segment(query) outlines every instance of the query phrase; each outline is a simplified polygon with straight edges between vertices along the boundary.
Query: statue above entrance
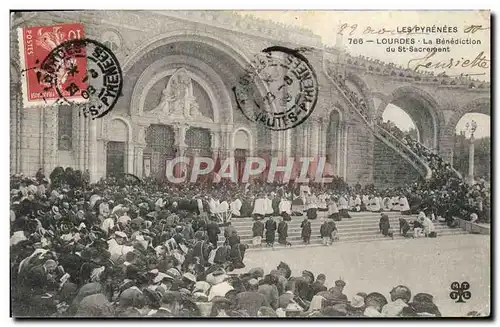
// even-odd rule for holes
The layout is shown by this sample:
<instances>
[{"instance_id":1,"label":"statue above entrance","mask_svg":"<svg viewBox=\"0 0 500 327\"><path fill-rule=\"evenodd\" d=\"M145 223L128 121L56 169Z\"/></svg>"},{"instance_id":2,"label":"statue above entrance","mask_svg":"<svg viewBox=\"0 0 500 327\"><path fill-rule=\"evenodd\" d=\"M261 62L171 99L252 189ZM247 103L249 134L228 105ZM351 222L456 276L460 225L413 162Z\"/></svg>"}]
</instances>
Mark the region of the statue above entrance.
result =
<instances>
[{"instance_id":1,"label":"statue above entrance","mask_svg":"<svg viewBox=\"0 0 500 327\"><path fill-rule=\"evenodd\" d=\"M192 80L187 70L183 68L181 68L174 73L169 80L166 87L162 92L162 97L158 106L150 112L153 114L168 115L170 119L187 120L199 120L212 121L212 119L203 115L199 110L199 106L193 93L193 85Z\"/></svg>"}]
</instances>

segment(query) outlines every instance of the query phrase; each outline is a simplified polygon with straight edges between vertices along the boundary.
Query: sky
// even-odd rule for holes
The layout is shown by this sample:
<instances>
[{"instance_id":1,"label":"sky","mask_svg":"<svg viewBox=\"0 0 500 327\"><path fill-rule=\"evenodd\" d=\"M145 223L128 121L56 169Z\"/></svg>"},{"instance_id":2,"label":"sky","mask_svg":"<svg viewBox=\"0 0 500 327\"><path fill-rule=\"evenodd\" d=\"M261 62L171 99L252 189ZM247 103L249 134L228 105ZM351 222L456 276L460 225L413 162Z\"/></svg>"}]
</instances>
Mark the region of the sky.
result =
<instances>
[{"instance_id":1,"label":"sky","mask_svg":"<svg viewBox=\"0 0 500 327\"><path fill-rule=\"evenodd\" d=\"M240 11L240 15L251 15L262 19L271 20L285 24L298 26L309 29L315 34L321 37L323 43L330 46L340 46L353 55L362 55L414 69L416 62L427 54L418 53L400 52L393 53L387 52L388 45L376 44L378 38L381 43L383 38L415 38L418 46L425 47L437 46L435 39L440 38L465 39L470 38L482 43L474 45L450 45L450 52L436 53L433 57L421 62L443 63L471 62L482 53L486 62L484 67L461 67L460 64L451 68L434 68L425 70L433 71L435 75L443 72L450 76L465 75L469 74L474 78L486 81L490 81L490 11L328 11ZM457 27L458 33L441 34L437 33L424 35L420 34L405 35L388 32L375 36L365 33L367 30L378 31L382 29L396 31L408 26L441 27L446 26ZM490 116L473 113L465 115L457 125L457 133L464 129L465 123L473 119L477 122L478 127L475 134L477 138L490 136ZM404 130L414 127L412 120L404 111L391 104L384 113L384 119L389 116L394 123ZM363 44L349 44L349 38L354 39L364 38ZM470 29L466 31L469 25L482 26L474 32ZM426 42L433 41L433 45L421 44ZM365 42L367 40L375 40L371 43Z\"/></svg>"}]
</instances>

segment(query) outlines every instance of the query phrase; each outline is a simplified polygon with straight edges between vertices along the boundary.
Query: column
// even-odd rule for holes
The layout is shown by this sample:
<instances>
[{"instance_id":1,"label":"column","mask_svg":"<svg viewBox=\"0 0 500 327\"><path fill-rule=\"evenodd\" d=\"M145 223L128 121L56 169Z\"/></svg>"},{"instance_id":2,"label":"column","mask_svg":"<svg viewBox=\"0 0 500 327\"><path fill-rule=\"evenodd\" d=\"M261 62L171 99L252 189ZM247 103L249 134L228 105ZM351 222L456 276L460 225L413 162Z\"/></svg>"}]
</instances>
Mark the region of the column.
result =
<instances>
[{"instance_id":1,"label":"column","mask_svg":"<svg viewBox=\"0 0 500 327\"><path fill-rule=\"evenodd\" d=\"M43 144L42 157L43 169L45 174L49 175L55 167L56 163L57 147L57 139L58 107L53 107L48 106L41 109L40 107L41 112L43 112L43 120L42 122L43 126L41 130L41 137Z\"/></svg>"},{"instance_id":2,"label":"column","mask_svg":"<svg viewBox=\"0 0 500 327\"><path fill-rule=\"evenodd\" d=\"M19 93L18 92L18 83L11 83L10 104L10 173L12 174L17 172L19 167L17 165L18 157L20 154L17 150L18 137L19 133L18 126L18 122L20 118L18 115L19 111L18 102Z\"/></svg>"},{"instance_id":3,"label":"column","mask_svg":"<svg viewBox=\"0 0 500 327\"><path fill-rule=\"evenodd\" d=\"M326 150L327 142L327 131L329 120L325 119L322 119L320 125L320 143L319 154L326 157L328 150L327 148Z\"/></svg>"},{"instance_id":4,"label":"column","mask_svg":"<svg viewBox=\"0 0 500 327\"><path fill-rule=\"evenodd\" d=\"M291 150L292 144L292 129L289 129L284 132L285 142L285 157L289 157L291 156L292 148Z\"/></svg>"},{"instance_id":5,"label":"column","mask_svg":"<svg viewBox=\"0 0 500 327\"><path fill-rule=\"evenodd\" d=\"M471 135L469 147L469 161L468 180L469 184L473 184L474 182L474 151L475 153L474 144L474 137L475 136Z\"/></svg>"},{"instance_id":6,"label":"column","mask_svg":"<svg viewBox=\"0 0 500 327\"><path fill-rule=\"evenodd\" d=\"M314 157L318 156L319 152L320 144L320 128L319 119L315 117L314 117L310 123L309 125L310 137L309 145L310 153L310 157Z\"/></svg>"},{"instance_id":7,"label":"column","mask_svg":"<svg viewBox=\"0 0 500 327\"><path fill-rule=\"evenodd\" d=\"M97 160L97 155L98 157L97 148L97 123L95 120L87 119L88 129L89 127L88 140L88 167L90 174L90 178L91 182L98 181Z\"/></svg>"},{"instance_id":8,"label":"column","mask_svg":"<svg viewBox=\"0 0 500 327\"><path fill-rule=\"evenodd\" d=\"M140 146L135 146L134 149L134 165L133 174L139 177L142 177L143 171L143 153L144 147Z\"/></svg>"},{"instance_id":9,"label":"column","mask_svg":"<svg viewBox=\"0 0 500 327\"><path fill-rule=\"evenodd\" d=\"M302 156L308 156L309 154L309 145L308 147L309 141L309 128L307 124L307 122L302 129L302 150Z\"/></svg>"},{"instance_id":10,"label":"column","mask_svg":"<svg viewBox=\"0 0 500 327\"><path fill-rule=\"evenodd\" d=\"M348 182L347 181L347 167L348 147L348 136L350 128L350 126L346 124L344 127L344 142L343 161L343 173L344 181Z\"/></svg>"},{"instance_id":11,"label":"column","mask_svg":"<svg viewBox=\"0 0 500 327\"><path fill-rule=\"evenodd\" d=\"M89 140L89 122L90 118L84 118L83 121L83 126L84 131L83 135L84 141L83 153L84 161L84 166L85 170L88 169L91 177L93 173L94 172L90 171L90 163L89 159L90 155ZM105 150L104 154L105 158L107 153Z\"/></svg>"},{"instance_id":12,"label":"column","mask_svg":"<svg viewBox=\"0 0 500 327\"><path fill-rule=\"evenodd\" d=\"M85 171L85 137L86 139L85 132L86 132L85 127L85 117L78 112L78 142L78 154L77 156L79 169L82 171Z\"/></svg>"},{"instance_id":13,"label":"column","mask_svg":"<svg viewBox=\"0 0 500 327\"><path fill-rule=\"evenodd\" d=\"M344 123L339 122L338 127L339 128L335 131L336 135L336 141L337 143L335 157L336 175L341 177L341 154L344 150L343 147L344 129Z\"/></svg>"}]
</instances>

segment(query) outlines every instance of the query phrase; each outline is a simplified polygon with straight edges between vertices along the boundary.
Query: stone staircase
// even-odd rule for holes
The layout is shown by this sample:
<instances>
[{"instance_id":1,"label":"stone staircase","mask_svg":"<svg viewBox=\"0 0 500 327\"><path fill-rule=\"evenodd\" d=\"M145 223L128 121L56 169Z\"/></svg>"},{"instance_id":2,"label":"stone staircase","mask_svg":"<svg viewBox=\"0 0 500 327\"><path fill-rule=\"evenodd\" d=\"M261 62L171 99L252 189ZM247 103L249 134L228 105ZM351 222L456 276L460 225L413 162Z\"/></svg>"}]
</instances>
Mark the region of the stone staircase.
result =
<instances>
[{"instance_id":1,"label":"stone staircase","mask_svg":"<svg viewBox=\"0 0 500 327\"><path fill-rule=\"evenodd\" d=\"M336 223L340 240L337 242L361 242L385 240L391 240L391 238L382 236L379 231L379 225L380 213L363 212L361 213L350 213L352 218L345 218ZM242 243L247 244L252 248L252 234L253 218L234 218L231 223L237 230ZM288 223L288 236L287 240L294 246L305 246L301 238L301 230L300 225L306 216L294 216ZM326 216L326 212L318 212L318 218L311 221L312 233L309 246L322 244L321 238L319 233L321 224ZM435 222L435 227L438 237L453 235L467 234L468 233L460 228L453 229L449 228L445 223ZM404 237L399 235L399 218L402 216L397 212L388 212L391 227L394 231L394 239L403 239ZM417 215L403 216L406 220L415 220ZM284 247L277 243L278 237L276 232L275 248ZM224 241L223 232L218 239L221 245ZM277 223L280 221L281 217L274 217Z\"/></svg>"}]
</instances>

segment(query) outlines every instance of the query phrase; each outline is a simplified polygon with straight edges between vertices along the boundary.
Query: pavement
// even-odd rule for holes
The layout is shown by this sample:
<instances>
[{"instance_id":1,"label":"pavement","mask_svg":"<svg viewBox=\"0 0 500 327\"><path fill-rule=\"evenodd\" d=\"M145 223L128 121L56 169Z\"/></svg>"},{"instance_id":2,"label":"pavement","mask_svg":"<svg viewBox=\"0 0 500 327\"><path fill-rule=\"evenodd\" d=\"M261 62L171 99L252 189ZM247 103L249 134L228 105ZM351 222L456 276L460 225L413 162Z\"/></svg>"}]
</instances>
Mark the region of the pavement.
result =
<instances>
[{"instance_id":1,"label":"pavement","mask_svg":"<svg viewBox=\"0 0 500 327\"><path fill-rule=\"evenodd\" d=\"M490 301L490 236L467 234L447 237L412 239L350 243L340 243L329 246L290 248L286 250L257 250L246 253L245 260L246 268L234 272L245 272L252 267L261 267L267 272L275 268L282 260L290 265L294 276L299 276L302 270L310 270L315 276L320 273L326 274L328 287L333 286L335 280L341 278L347 283L344 293L350 298L358 292L380 292L390 300L389 291L396 285L405 285L409 287L413 295L417 293L431 293L443 316L449 317L464 316L469 312L474 310L478 311L488 306ZM471 298L464 303L458 303L450 298L451 283L456 281L460 283L467 281L470 285Z\"/></svg>"}]
</instances>

